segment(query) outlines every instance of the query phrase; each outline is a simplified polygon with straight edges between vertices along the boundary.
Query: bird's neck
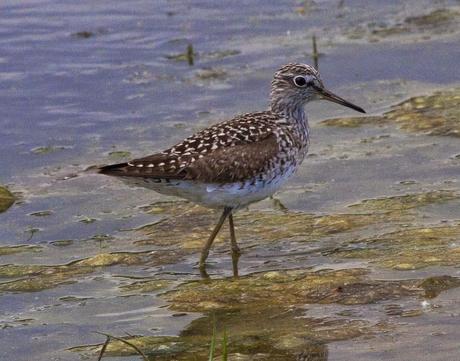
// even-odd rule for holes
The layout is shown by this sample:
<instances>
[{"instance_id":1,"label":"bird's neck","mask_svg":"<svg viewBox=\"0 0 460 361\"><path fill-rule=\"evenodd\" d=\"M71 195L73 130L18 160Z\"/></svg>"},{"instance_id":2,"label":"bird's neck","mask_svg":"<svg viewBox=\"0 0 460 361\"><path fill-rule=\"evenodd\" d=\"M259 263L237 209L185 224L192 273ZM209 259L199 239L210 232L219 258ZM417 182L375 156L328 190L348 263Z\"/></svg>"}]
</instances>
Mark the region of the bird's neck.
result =
<instances>
[{"instance_id":1,"label":"bird's neck","mask_svg":"<svg viewBox=\"0 0 460 361\"><path fill-rule=\"evenodd\" d=\"M271 111L279 115L280 117L280 121L286 124L287 123L297 132L304 138L308 141L309 135L309 128L308 119L304 107L304 103L292 104L287 105L285 104L276 103L272 102L271 107Z\"/></svg>"}]
</instances>

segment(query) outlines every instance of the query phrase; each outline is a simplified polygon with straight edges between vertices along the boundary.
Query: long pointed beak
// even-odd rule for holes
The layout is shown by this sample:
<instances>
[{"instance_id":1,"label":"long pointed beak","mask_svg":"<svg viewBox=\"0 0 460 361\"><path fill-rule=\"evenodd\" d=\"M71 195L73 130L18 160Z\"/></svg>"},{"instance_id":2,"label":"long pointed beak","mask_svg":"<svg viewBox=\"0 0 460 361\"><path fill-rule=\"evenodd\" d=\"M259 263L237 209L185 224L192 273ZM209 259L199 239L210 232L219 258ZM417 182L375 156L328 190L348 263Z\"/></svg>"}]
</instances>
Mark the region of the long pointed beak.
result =
<instances>
[{"instance_id":1,"label":"long pointed beak","mask_svg":"<svg viewBox=\"0 0 460 361\"><path fill-rule=\"evenodd\" d=\"M365 110L358 106L338 96L326 89L321 87L317 87L315 86L314 88L320 96L324 99L350 108L362 113L366 113Z\"/></svg>"}]
</instances>

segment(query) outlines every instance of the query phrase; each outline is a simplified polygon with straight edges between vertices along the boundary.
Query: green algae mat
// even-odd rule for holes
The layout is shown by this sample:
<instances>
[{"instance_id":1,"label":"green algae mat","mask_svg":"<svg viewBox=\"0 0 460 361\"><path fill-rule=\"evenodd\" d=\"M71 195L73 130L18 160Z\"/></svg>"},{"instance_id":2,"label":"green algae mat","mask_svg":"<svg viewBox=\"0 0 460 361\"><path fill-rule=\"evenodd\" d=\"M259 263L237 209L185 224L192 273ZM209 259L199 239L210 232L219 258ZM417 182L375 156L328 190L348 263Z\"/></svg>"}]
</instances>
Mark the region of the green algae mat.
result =
<instances>
[{"instance_id":1,"label":"green algae mat","mask_svg":"<svg viewBox=\"0 0 460 361\"><path fill-rule=\"evenodd\" d=\"M224 277L186 281L180 274L156 272L150 276L128 277L126 268L137 267L150 269L196 256L213 216L212 211L184 202L160 202L144 208L146 213L163 217L157 222L134 230L137 239L132 243L137 247L151 246L159 249L130 252L100 252L96 255L61 265L4 265L0 267L0 277L8 281L0 282L0 294L37 292L79 283L84 278L95 279L90 275L101 275L110 270L116 274L112 280L116 288L110 292L121 299L125 297L158 298L168 306L173 318L202 315L192 321L178 336L150 335L122 336L154 360L189 360L192 355L205 360L215 324L220 338L224 331L228 336L228 347L233 358L239 360L295 360L303 354L318 360L327 360L329 343L388 333L398 325L394 320L376 320L359 314L359 307L380 307L385 314L396 314L400 319L422 317L430 309L423 305L443 292L460 287L460 279L449 275L395 278L396 272L420 269L436 266L455 266L460 264L460 222L452 222L422 226L418 224L429 207L458 206L460 197L456 191L441 190L364 200L349 206L346 212L322 215L288 211L243 211L237 214L238 231L242 238L243 258L251 256L251 248L265 246L275 248L286 242L315 246L310 252L297 252L294 246L287 245L278 262L258 266L258 271L248 273L238 278ZM137 355L131 346L113 339L104 350L106 357ZM92 358L101 351L102 344L70 347L70 351ZM60 298L59 303L84 306L93 299L68 295ZM217 243L215 258L229 257L224 233ZM304 259L321 259L333 267L299 266ZM19 252L46 252L46 249L18 249L5 247L3 255ZM375 268L393 272L390 279L375 278ZM310 307L327 307L327 311L309 315ZM289 262L298 267L285 267L282 262ZM355 261L353 268L345 265L351 260ZM190 229L190 218L197 225Z\"/></svg>"},{"instance_id":2,"label":"green algae mat","mask_svg":"<svg viewBox=\"0 0 460 361\"><path fill-rule=\"evenodd\" d=\"M15 200L15 198L13 195L7 188L0 186L0 213L5 211L12 206Z\"/></svg>"},{"instance_id":3,"label":"green algae mat","mask_svg":"<svg viewBox=\"0 0 460 361\"><path fill-rule=\"evenodd\" d=\"M356 117L337 119L329 119L322 122L325 126L356 127L367 124L378 125L384 123L391 123L404 130L410 132L432 135L436 135L460 137L460 89L441 91L431 95L414 97L395 106L390 111L385 113L381 116L361 117Z\"/></svg>"}]
</instances>

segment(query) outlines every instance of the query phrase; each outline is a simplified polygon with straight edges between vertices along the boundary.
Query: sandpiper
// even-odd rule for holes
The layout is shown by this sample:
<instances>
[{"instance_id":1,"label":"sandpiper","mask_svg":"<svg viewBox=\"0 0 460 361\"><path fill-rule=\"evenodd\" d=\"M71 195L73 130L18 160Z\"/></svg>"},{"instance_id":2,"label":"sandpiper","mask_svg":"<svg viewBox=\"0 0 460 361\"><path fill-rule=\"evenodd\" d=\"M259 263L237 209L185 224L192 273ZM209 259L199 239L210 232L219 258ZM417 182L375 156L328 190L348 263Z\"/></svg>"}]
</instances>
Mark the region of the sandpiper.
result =
<instances>
[{"instance_id":1,"label":"sandpiper","mask_svg":"<svg viewBox=\"0 0 460 361\"><path fill-rule=\"evenodd\" d=\"M163 194L182 197L207 207L221 209L222 214L201 252L199 266L202 271L213 242L227 217L229 222L232 257L234 264L240 253L234 230L233 213L240 208L265 198L276 192L297 169L307 154L309 143L309 126L304 107L310 100L325 99L364 113L363 109L328 91L324 86L317 69L305 64L291 63L281 67L275 74L271 85L270 100L270 108L265 111L243 114L200 131L168 149L158 153L124 163L110 165L99 168L100 173L121 178L131 184L151 189Z\"/></svg>"}]
</instances>

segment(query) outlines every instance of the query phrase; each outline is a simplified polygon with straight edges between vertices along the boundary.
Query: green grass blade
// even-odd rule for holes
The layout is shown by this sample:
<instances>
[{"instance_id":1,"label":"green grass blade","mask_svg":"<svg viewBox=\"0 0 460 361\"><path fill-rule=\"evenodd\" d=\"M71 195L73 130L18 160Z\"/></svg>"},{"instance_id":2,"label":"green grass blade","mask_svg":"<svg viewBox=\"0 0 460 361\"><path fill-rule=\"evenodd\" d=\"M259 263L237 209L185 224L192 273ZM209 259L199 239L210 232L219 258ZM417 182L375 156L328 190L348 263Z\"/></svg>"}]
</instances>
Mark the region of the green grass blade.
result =
<instances>
[{"instance_id":1,"label":"green grass blade","mask_svg":"<svg viewBox=\"0 0 460 361\"><path fill-rule=\"evenodd\" d=\"M227 346L228 342L227 335L225 327L223 331L222 348L222 361L227 361L228 359L228 351Z\"/></svg>"},{"instance_id":2,"label":"green grass blade","mask_svg":"<svg viewBox=\"0 0 460 361\"><path fill-rule=\"evenodd\" d=\"M214 357L215 350L216 332L216 324L214 321L213 331L210 348L209 356L208 361L213 361Z\"/></svg>"}]
</instances>

